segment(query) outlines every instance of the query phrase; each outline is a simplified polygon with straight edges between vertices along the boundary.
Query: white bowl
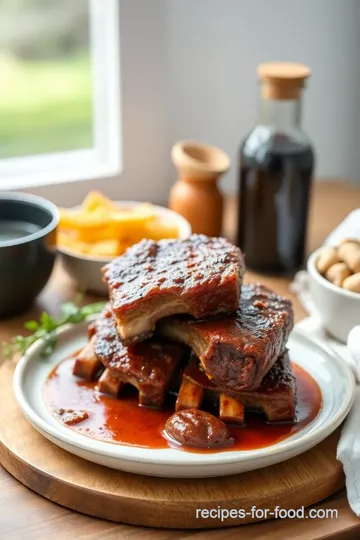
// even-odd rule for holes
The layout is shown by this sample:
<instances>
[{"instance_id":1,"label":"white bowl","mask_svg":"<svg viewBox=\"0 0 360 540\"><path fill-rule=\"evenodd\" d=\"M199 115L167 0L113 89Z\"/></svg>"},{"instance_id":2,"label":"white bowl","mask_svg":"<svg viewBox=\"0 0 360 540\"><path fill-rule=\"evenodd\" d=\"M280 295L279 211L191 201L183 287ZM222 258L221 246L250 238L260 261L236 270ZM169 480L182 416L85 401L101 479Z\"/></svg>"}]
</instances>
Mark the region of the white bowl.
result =
<instances>
[{"instance_id":1,"label":"white bowl","mask_svg":"<svg viewBox=\"0 0 360 540\"><path fill-rule=\"evenodd\" d=\"M108 292L107 287L102 280L101 269L104 265L113 259L109 257L95 257L77 253L61 246L57 248L61 255L63 267L66 271L76 282L81 290L87 290L102 296L108 296ZM191 235L192 230L189 222L179 214L164 207L153 205L154 210L157 215L167 217L177 224L179 232L179 238L184 239ZM141 203L134 201L117 201L119 205L126 207L130 207Z\"/></svg>"},{"instance_id":2,"label":"white bowl","mask_svg":"<svg viewBox=\"0 0 360 540\"><path fill-rule=\"evenodd\" d=\"M360 324L360 293L352 292L332 284L319 273L316 267L316 261L321 251L321 247L313 253L308 259L307 268L310 278L310 292L323 325L326 330L334 337L341 342L346 343L350 331L356 326Z\"/></svg>"}]
</instances>

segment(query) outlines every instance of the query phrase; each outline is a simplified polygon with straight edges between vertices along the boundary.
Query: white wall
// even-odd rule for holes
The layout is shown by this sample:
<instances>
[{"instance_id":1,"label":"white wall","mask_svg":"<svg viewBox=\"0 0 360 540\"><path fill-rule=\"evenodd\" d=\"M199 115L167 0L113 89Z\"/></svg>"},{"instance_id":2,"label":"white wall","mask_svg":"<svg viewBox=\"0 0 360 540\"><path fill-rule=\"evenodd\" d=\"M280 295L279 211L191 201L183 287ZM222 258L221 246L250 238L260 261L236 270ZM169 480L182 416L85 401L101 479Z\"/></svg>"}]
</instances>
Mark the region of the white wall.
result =
<instances>
[{"instance_id":1,"label":"white wall","mask_svg":"<svg viewBox=\"0 0 360 540\"><path fill-rule=\"evenodd\" d=\"M239 143L253 125L256 115L257 88L256 67L262 61L296 61L308 64L313 72L304 96L303 126L313 140L317 153L317 176L346 178L360 181L360 0L170 0L166 3L167 13L167 37L170 107L169 113L170 137L172 142L184 138L193 138L213 142L229 152L233 163L232 169L224 180L224 187L232 192L236 185L235 161Z\"/></svg>"},{"instance_id":2,"label":"white wall","mask_svg":"<svg viewBox=\"0 0 360 540\"><path fill-rule=\"evenodd\" d=\"M159 201L167 201L169 188L177 176L170 159L170 150L173 143L184 138L204 140L222 147L230 154L233 166L222 182L227 192L236 190L236 155L240 142L255 122L257 97L256 65L262 61L281 60L305 62L312 68L313 73L305 93L303 124L314 143L318 157L316 177L336 177L360 181L360 0L120 0L120 24L124 162L124 170L118 178L69 184L65 187L51 186L32 190L62 204L79 203L89 189L99 188L111 197Z\"/></svg>"},{"instance_id":3,"label":"white wall","mask_svg":"<svg viewBox=\"0 0 360 540\"><path fill-rule=\"evenodd\" d=\"M169 187L170 166L169 161L169 143L168 70L166 39L166 0L120 0L120 33L122 124L123 140L123 170L119 176L106 179L85 181L34 188L29 191L49 198L58 204L66 206L80 203L90 189L98 189L114 199L130 199L166 201Z\"/></svg>"}]
</instances>

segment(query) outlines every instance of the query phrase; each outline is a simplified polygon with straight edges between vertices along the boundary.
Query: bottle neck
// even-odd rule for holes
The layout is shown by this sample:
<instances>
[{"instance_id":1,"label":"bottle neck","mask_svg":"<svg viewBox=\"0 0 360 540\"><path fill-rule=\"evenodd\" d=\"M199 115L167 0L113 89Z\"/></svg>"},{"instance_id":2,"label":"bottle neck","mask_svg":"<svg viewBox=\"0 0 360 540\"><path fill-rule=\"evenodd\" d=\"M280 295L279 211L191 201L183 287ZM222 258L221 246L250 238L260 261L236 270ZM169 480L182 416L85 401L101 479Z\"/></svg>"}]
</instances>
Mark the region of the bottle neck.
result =
<instances>
[{"instance_id":1,"label":"bottle neck","mask_svg":"<svg viewBox=\"0 0 360 540\"><path fill-rule=\"evenodd\" d=\"M265 98L260 95L259 103L258 118L260 124L274 127L274 128L286 131L290 131L301 127L301 99L289 100L277 100Z\"/></svg>"}]
</instances>

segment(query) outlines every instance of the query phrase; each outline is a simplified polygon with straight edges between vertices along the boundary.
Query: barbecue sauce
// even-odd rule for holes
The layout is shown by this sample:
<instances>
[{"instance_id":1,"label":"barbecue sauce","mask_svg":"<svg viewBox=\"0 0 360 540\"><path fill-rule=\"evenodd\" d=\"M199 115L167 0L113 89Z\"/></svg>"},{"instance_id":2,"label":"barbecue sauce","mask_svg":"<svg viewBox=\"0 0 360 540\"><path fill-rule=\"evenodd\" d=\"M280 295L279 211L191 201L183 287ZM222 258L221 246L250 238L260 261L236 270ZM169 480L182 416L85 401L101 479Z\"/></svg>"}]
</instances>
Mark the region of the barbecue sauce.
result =
<instances>
[{"instance_id":1,"label":"barbecue sauce","mask_svg":"<svg viewBox=\"0 0 360 540\"><path fill-rule=\"evenodd\" d=\"M305 257L306 238L309 203L314 163L314 153L310 142L300 125L300 94L304 81L311 72L306 66L295 64L261 64L258 70L261 81L261 91L258 123L242 144L240 151L239 184L240 188L238 234L237 240L239 246L246 254L246 264L249 269L265 273L292 274L303 265Z\"/></svg>"},{"instance_id":2,"label":"barbecue sauce","mask_svg":"<svg viewBox=\"0 0 360 540\"><path fill-rule=\"evenodd\" d=\"M59 364L48 377L44 389L45 402L54 416L59 420L57 413L58 409L87 411L89 417L80 422L66 427L76 432L99 440L115 443L155 449L172 447L193 452L214 452L238 450L249 450L271 446L301 430L313 421L321 409L322 403L320 389L312 377L305 371L295 364L293 366L298 388L297 423L269 424L262 416L255 414L247 414L245 427L229 426L230 434L235 443L229 447L209 449L182 447L166 439L163 434L166 422L174 412L174 401L170 397L164 409L158 410L138 406L138 395L130 386L121 397L117 399L100 393L97 387L97 381L86 382L73 375L74 358L68 358Z\"/></svg>"},{"instance_id":3,"label":"barbecue sauce","mask_svg":"<svg viewBox=\"0 0 360 540\"><path fill-rule=\"evenodd\" d=\"M238 231L238 244L246 255L246 264L251 269L267 273L292 273L302 266L304 260L309 201L312 180L313 154L311 147L294 142L285 135L276 135L271 141L258 141L258 145L248 148L245 142L241 151L240 184L240 203Z\"/></svg>"}]
</instances>

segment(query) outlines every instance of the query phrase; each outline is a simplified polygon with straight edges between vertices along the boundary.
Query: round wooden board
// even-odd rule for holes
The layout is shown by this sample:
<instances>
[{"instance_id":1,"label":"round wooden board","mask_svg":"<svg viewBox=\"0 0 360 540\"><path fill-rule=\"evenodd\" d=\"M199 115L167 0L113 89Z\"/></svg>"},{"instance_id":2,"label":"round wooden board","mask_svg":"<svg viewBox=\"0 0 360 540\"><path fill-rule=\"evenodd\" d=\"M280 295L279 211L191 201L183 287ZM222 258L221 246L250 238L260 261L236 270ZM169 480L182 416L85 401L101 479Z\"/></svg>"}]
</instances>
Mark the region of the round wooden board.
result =
<instances>
[{"instance_id":1,"label":"round wooden board","mask_svg":"<svg viewBox=\"0 0 360 540\"><path fill-rule=\"evenodd\" d=\"M282 508L296 508L311 505L331 495L344 487L344 479L341 465L336 459L336 448L339 436L339 430L312 450L285 462L263 469L239 475L208 479L165 479L135 475L110 469L88 462L70 454L46 440L23 417L14 398L12 387L13 365L6 363L0 367L0 392L1 398L0 421L0 463L16 478L31 489L54 502L79 512L119 522L156 527L181 528L210 528L232 526L259 520L259 516L248 515L244 518L210 519L196 518L196 509L243 509L248 512L253 507L271 510L278 505Z\"/></svg>"}]
</instances>

